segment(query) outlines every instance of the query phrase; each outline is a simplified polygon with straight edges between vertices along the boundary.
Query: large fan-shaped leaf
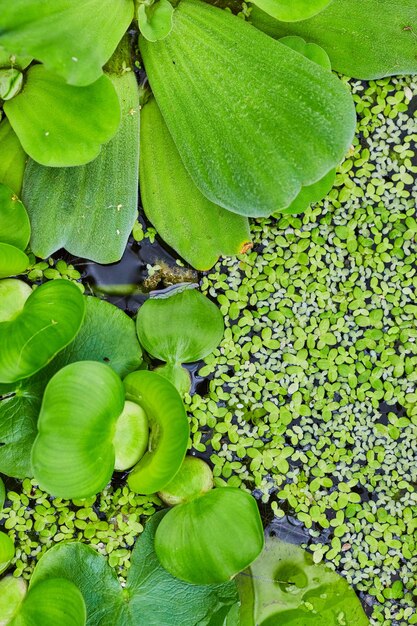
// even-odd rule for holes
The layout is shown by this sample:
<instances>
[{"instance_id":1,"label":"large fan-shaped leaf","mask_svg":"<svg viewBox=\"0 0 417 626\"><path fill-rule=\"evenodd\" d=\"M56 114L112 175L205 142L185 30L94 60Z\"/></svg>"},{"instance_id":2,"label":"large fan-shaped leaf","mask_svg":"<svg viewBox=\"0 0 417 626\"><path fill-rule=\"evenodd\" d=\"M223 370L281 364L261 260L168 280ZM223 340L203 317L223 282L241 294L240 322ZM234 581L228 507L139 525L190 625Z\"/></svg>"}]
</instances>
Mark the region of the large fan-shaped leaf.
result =
<instances>
[{"instance_id":1,"label":"large fan-shaped leaf","mask_svg":"<svg viewBox=\"0 0 417 626\"><path fill-rule=\"evenodd\" d=\"M289 205L303 186L313 184L342 160L352 140L355 128L355 112L352 98L347 89L334 75L285 46L267 38L236 16L196 0L181 0L175 11L173 30L164 40L152 43L140 38L140 47L151 86L166 123L186 168L203 194L212 201L236 213L255 216L270 214Z\"/></svg>"},{"instance_id":2,"label":"large fan-shaped leaf","mask_svg":"<svg viewBox=\"0 0 417 626\"><path fill-rule=\"evenodd\" d=\"M187 416L180 395L174 386L166 379L153 372L144 371L130 373L124 380L126 399L136 403L143 408L147 416L150 428L149 447L147 452L135 466L128 477L128 483L130 488L137 493L146 494L154 493L162 489L173 478L180 468L184 459L187 448L189 435L189 426Z\"/></svg>"},{"instance_id":3,"label":"large fan-shaped leaf","mask_svg":"<svg viewBox=\"0 0 417 626\"><path fill-rule=\"evenodd\" d=\"M73 582L82 592L87 609L87 626L130 626L147 625L170 626L213 626L223 624L230 611L237 608L237 593L235 583L231 582L220 585L198 586L188 584L174 578L162 568L157 558L153 547L155 531L163 513L157 513L147 522L145 530L138 540L133 551L126 587L122 590L115 572L104 557L85 544L75 543L59 544L48 551L37 564L32 579L32 586L50 578L65 578Z\"/></svg>"},{"instance_id":4,"label":"large fan-shaped leaf","mask_svg":"<svg viewBox=\"0 0 417 626\"><path fill-rule=\"evenodd\" d=\"M68 499L89 497L99 492L109 481L114 469L115 454L112 442L118 417L122 412L124 404L124 390L121 380L109 366L93 361L80 361L66 366L53 376L45 389L38 421L38 434L32 449L32 466L34 475L40 486L53 495Z\"/></svg>"},{"instance_id":5,"label":"large fan-shaped leaf","mask_svg":"<svg viewBox=\"0 0 417 626\"><path fill-rule=\"evenodd\" d=\"M36 289L25 302L24 307L20 314L10 321L0 322L0 344L2 348L0 354L0 382L11 383L32 375L43 367L59 352L74 339L80 328L84 317L85 306L83 297L78 287L72 283L66 280L59 279L45 284Z\"/></svg>"},{"instance_id":6,"label":"large fan-shaped leaf","mask_svg":"<svg viewBox=\"0 0 417 626\"><path fill-rule=\"evenodd\" d=\"M46 166L59 167L81 165L87 163L97 157L103 144L109 141L116 132L120 122L120 107L117 95L109 78L102 75L95 83L85 87L76 87L66 84L63 80L40 65L35 65L28 70L23 90L16 97L4 103L4 110L26 153L36 161Z\"/></svg>"},{"instance_id":7,"label":"large fan-shaped leaf","mask_svg":"<svg viewBox=\"0 0 417 626\"><path fill-rule=\"evenodd\" d=\"M84 626L86 622L86 610L84 600L80 591L71 581L61 578L51 578L30 587L15 616L8 626Z\"/></svg>"},{"instance_id":8,"label":"large fan-shaped leaf","mask_svg":"<svg viewBox=\"0 0 417 626\"><path fill-rule=\"evenodd\" d=\"M317 565L313 563L312 555L298 546L268 537L264 552L251 566L249 571L238 577L244 622L246 626L254 626L258 624L265 626L274 626L280 624L291 626L337 626L341 624L363 626L367 626L369 622L354 591L349 586L346 580L323 564Z\"/></svg>"},{"instance_id":9,"label":"large fan-shaped leaf","mask_svg":"<svg viewBox=\"0 0 417 626\"><path fill-rule=\"evenodd\" d=\"M252 0L258 7L276 19L286 22L293 22L307 19L322 11L332 0Z\"/></svg>"},{"instance_id":10,"label":"large fan-shaped leaf","mask_svg":"<svg viewBox=\"0 0 417 626\"><path fill-rule=\"evenodd\" d=\"M415 0L333 0L323 12L310 19L295 23L278 22L262 11L254 7L250 17L252 24L277 39L288 35L298 35L323 47L329 55L334 69L349 76L362 79L375 79L390 75L417 73L417 14Z\"/></svg>"},{"instance_id":11,"label":"large fan-shaped leaf","mask_svg":"<svg viewBox=\"0 0 417 626\"><path fill-rule=\"evenodd\" d=\"M28 216L25 208L23 204L12 190L5 185L0 183L0 241L17 247L22 250L26 249L30 236L30 225Z\"/></svg>"},{"instance_id":12,"label":"large fan-shaped leaf","mask_svg":"<svg viewBox=\"0 0 417 626\"><path fill-rule=\"evenodd\" d=\"M195 584L206 584L225 582L244 569L258 557L264 545L264 536L262 524L256 501L251 495L239 489L225 487L212 490L202 496L175 507L167 513L158 527L155 537L155 551L162 565L174 576Z\"/></svg>"},{"instance_id":13,"label":"large fan-shaped leaf","mask_svg":"<svg viewBox=\"0 0 417 626\"><path fill-rule=\"evenodd\" d=\"M234 255L242 252L249 247L250 236L248 220L210 202L197 188L184 166L154 98L151 98L144 107L141 114L141 144L140 177L142 203L147 217L157 229L159 235L189 263L198 270L209 270L216 262L220 255Z\"/></svg>"},{"instance_id":14,"label":"large fan-shaped leaf","mask_svg":"<svg viewBox=\"0 0 417 626\"><path fill-rule=\"evenodd\" d=\"M0 446L0 470L10 476L21 478L32 475L30 460L31 448L37 434L36 425L44 390L51 377L64 366L70 363L83 360L94 360L107 363L121 378L140 367L142 360L141 351L136 335L134 323L123 311L111 304L97 298L90 297L86 299L86 315L80 330L75 339L46 367L33 377L22 381L15 386L15 393L8 396L0 402L0 440L4 445Z\"/></svg>"},{"instance_id":15,"label":"large fan-shaped leaf","mask_svg":"<svg viewBox=\"0 0 417 626\"><path fill-rule=\"evenodd\" d=\"M70 84L81 86L94 82L102 74L102 67L111 56L133 17L133 4L132 0L63 0L13 0L13 2L2 2L0 18L0 44L19 54L29 54L44 63L47 68L61 75Z\"/></svg>"},{"instance_id":16,"label":"large fan-shaped leaf","mask_svg":"<svg viewBox=\"0 0 417 626\"><path fill-rule=\"evenodd\" d=\"M122 72L123 53L113 72L109 75L120 101L122 113L121 123L115 137L103 147L97 159L83 166L51 169L30 160L26 170L23 192L31 219L32 227L31 248L36 255L45 258L63 247L75 255L90 259L100 263L118 262L123 253L137 215L138 192L139 120L139 96L137 82L133 71ZM128 49L126 61L130 58Z\"/></svg>"},{"instance_id":17,"label":"large fan-shaped leaf","mask_svg":"<svg viewBox=\"0 0 417 626\"><path fill-rule=\"evenodd\" d=\"M26 155L20 143L20 142L6 117L0 124L0 143L1 147L0 158L0 182L11 188L15 193L20 194L22 185L26 159Z\"/></svg>"}]
</instances>

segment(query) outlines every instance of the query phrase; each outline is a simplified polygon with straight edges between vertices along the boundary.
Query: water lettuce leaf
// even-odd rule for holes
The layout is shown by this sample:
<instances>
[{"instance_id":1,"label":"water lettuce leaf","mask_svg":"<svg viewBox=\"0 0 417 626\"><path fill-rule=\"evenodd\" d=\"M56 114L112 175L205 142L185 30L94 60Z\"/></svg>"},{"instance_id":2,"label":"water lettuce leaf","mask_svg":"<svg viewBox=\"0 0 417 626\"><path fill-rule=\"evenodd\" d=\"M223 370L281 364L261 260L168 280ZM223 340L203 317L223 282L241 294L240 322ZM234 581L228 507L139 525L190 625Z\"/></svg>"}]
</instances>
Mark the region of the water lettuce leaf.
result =
<instances>
[{"instance_id":1,"label":"water lettuce leaf","mask_svg":"<svg viewBox=\"0 0 417 626\"><path fill-rule=\"evenodd\" d=\"M322 11L332 0L252 0L258 7L276 19L286 22L293 22L307 19Z\"/></svg>"},{"instance_id":2,"label":"water lettuce leaf","mask_svg":"<svg viewBox=\"0 0 417 626\"><path fill-rule=\"evenodd\" d=\"M25 249L29 241L31 230L28 216L25 208L23 204L16 195L14 191L5 185L0 183L0 241L14 246L21 250Z\"/></svg>"},{"instance_id":3,"label":"water lettuce leaf","mask_svg":"<svg viewBox=\"0 0 417 626\"><path fill-rule=\"evenodd\" d=\"M351 77L364 80L381 78L386 76L417 73L417 14L415 0L340 0L333 0L324 11L312 18L301 22L287 23L277 21L256 7L251 12L250 21L254 26L275 38L279 38L289 35L298 35L323 47L329 55L333 68Z\"/></svg>"},{"instance_id":4,"label":"water lettuce leaf","mask_svg":"<svg viewBox=\"0 0 417 626\"><path fill-rule=\"evenodd\" d=\"M44 555L37 565L32 577L31 585L37 585L42 581L57 577L69 580L79 588L83 596L87 609L87 626L223 626L228 615L235 611L238 605L238 597L235 582L218 585L195 586L175 579L162 568L156 556L153 545L155 532L164 512L156 513L147 523L144 532L139 538L133 551L131 565L128 574L126 587L122 589L114 571L108 564L104 557L88 546L80 543L68 543L55 546ZM227 621L228 625L237 626L237 621Z\"/></svg>"},{"instance_id":5,"label":"water lettuce leaf","mask_svg":"<svg viewBox=\"0 0 417 626\"><path fill-rule=\"evenodd\" d=\"M137 16L140 31L145 38L150 41L157 41L163 39L168 35L172 28L173 15L174 11L172 4L167 0L158 0L151 5L146 2L142 2L138 5Z\"/></svg>"},{"instance_id":6,"label":"water lettuce leaf","mask_svg":"<svg viewBox=\"0 0 417 626\"><path fill-rule=\"evenodd\" d=\"M302 187L315 183L340 162L351 144L355 129L355 111L351 94L336 76L289 48L267 37L236 16L197 0L181 0L175 10L173 29L163 41L150 42L140 36L140 49L152 90L184 165L202 193L213 202L227 209L246 216L265 216L290 205Z\"/></svg>"},{"instance_id":7,"label":"water lettuce leaf","mask_svg":"<svg viewBox=\"0 0 417 626\"><path fill-rule=\"evenodd\" d=\"M159 235L189 263L195 268L202 271L209 269L215 264L220 256L229 256L241 253L250 248L250 232L247 218L235 214L211 202L197 188L182 162L178 152L154 98L150 98L141 111L141 141L140 180L142 204L147 217L155 227Z\"/></svg>"},{"instance_id":8,"label":"water lettuce leaf","mask_svg":"<svg viewBox=\"0 0 417 626\"><path fill-rule=\"evenodd\" d=\"M38 257L45 258L64 246L71 254L102 263L113 263L121 258L137 215L138 195L139 121L139 94L136 78L133 71L122 72L119 64L117 70L107 73L119 98L122 118L120 126L114 138L102 148L101 152L95 160L83 166L63 168L48 168L30 160L26 169L22 195L27 203L32 225L31 248Z\"/></svg>"},{"instance_id":9,"label":"water lettuce leaf","mask_svg":"<svg viewBox=\"0 0 417 626\"><path fill-rule=\"evenodd\" d=\"M0 162L0 182L11 188L16 194L20 195L27 156L23 149L19 140L16 134L12 128L6 117L0 123L0 143L1 147Z\"/></svg>"},{"instance_id":10,"label":"water lettuce leaf","mask_svg":"<svg viewBox=\"0 0 417 626\"><path fill-rule=\"evenodd\" d=\"M80 86L88 85L98 79L102 73L102 68L111 56L132 20L134 8L132 0L63 0L13 0L13 2L2 2L0 18L0 45L18 54L28 54L43 62L47 68L63 77L70 84Z\"/></svg>"},{"instance_id":11,"label":"water lettuce leaf","mask_svg":"<svg viewBox=\"0 0 417 626\"><path fill-rule=\"evenodd\" d=\"M64 349L49 365L34 376L15 385L0 402L0 443L0 471L7 475L22 478L32 475L30 460L31 448L37 434L37 422L44 390L51 377L64 366L75 361L94 360L107 363L121 378L139 368L142 361L142 354L136 335L134 322L122 311L113 305L97 298L86 297L86 312L83 324L75 340Z\"/></svg>"}]
</instances>

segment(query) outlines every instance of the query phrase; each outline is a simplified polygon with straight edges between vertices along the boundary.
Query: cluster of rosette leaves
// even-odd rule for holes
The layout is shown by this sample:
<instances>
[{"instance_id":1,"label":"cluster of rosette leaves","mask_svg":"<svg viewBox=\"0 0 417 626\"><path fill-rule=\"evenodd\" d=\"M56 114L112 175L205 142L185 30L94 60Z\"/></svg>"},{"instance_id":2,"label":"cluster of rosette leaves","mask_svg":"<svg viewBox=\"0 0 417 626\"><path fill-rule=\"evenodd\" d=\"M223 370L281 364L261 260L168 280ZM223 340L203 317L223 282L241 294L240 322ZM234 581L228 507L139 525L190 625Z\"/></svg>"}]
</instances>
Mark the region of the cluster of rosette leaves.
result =
<instances>
[{"instance_id":1,"label":"cluster of rosette leaves","mask_svg":"<svg viewBox=\"0 0 417 626\"><path fill-rule=\"evenodd\" d=\"M180 0L173 5L167 0L44 0L16 0L3 5L0 17L0 99L5 117L0 124L0 180L22 195L32 219L32 251L43 258L62 247L79 256L106 264L120 259L137 215L139 175L143 209L163 239L198 269L208 269L220 255L242 252L250 246L248 218L280 213L298 213L325 195L334 182L334 170L349 149L355 130L355 109L349 92L330 67L355 77L366 78L416 71L415 36L416 21L413 0L255 0L247 22L231 12L197 0ZM133 59L144 68L153 96L135 78Z\"/></svg>"}]
</instances>

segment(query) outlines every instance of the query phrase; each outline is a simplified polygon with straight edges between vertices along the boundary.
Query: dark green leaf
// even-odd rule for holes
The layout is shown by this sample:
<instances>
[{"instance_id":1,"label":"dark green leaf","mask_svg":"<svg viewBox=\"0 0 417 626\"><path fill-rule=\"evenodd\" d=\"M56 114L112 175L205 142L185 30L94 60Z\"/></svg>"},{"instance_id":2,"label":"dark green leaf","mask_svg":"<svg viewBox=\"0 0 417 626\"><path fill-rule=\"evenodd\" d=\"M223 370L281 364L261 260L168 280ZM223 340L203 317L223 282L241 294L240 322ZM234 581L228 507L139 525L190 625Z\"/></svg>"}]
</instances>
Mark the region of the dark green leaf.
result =
<instances>
[{"instance_id":1,"label":"dark green leaf","mask_svg":"<svg viewBox=\"0 0 417 626\"><path fill-rule=\"evenodd\" d=\"M82 165L91 161L97 157L103 144L107 143L115 134L120 122L120 108L117 95L109 78L103 75L95 82L85 87L76 87L66 84L63 79L48 71L41 65L35 65L28 70L23 90L11 100L4 103L4 110L26 153L36 161L46 166L59 167Z\"/></svg>"},{"instance_id":2,"label":"dark green leaf","mask_svg":"<svg viewBox=\"0 0 417 626\"><path fill-rule=\"evenodd\" d=\"M417 16L415 0L335 0L320 14L304 22L290 23L278 22L262 11L254 7L250 17L251 23L273 37L280 38L289 35L298 35L323 47L329 55L333 68L349 76L361 79L375 79L390 75L412 74L417 73Z\"/></svg>"}]
</instances>

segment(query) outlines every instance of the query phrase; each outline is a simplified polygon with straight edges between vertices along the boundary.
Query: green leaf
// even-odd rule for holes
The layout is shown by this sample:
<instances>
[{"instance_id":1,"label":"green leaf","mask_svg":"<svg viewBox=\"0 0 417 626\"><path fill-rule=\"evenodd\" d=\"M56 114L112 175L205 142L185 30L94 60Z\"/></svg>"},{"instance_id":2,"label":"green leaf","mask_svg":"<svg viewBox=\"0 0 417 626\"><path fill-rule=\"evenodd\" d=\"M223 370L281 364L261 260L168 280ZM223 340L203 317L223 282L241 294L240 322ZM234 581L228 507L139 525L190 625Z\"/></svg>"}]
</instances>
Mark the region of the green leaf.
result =
<instances>
[{"instance_id":1,"label":"green leaf","mask_svg":"<svg viewBox=\"0 0 417 626\"><path fill-rule=\"evenodd\" d=\"M5 100L9 100L16 96L21 90L23 83L23 74L18 70L14 68L2 68L0 71L0 99Z\"/></svg>"},{"instance_id":2,"label":"green leaf","mask_svg":"<svg viewBox=\"0 0 417 626\"><path fill-rule=\"evenodd\" d=\"M264 544L264 536L262 524L256 500L249 494L240 489L226 487L213 489L200 497L172 508L163 519L158 527L155 537L155 551L163 567L174 576L194 584L208 584L225 582L247 567L259 556Z\"/></svg>"},{"instance_id":3,"label":"green leaf","mask_svg":"<svg viewBox=\"0 0 417 626\"><path fill-rule=\"evenodd\" d=\"M7 569L15 554L15 547L13 541L9 535L5 533L0 531L0 575Z\"/></svg>"},{"instance_id":4,"label":"green leaf","mask_svg":"<svg viewBox=\"0 0 417 626\"><path fill-rule=\"evenodd\" d=\"M25 208L23 204L12 190L5 185L0 183L0 241L4 243L9 244L23 250L25 249L29 241L31 229L28 216Z\"/></svg>"},{"instance_id":5,"label":"green leaf","mask_svg":"<svg viewBox=\"0 0 417 626\"><path fill-rule=\"evenodd\" d=\"M15 133L11 127L9 122L6 117L0 123L0 143L1 147L0 160L0 183L4 184L11 188L16 194L20 195L25 167L26 159L26 155Z\"/></svg>"},{"instance_id":6,"label":"green leaf","mask_svg":"<svg viewBox=\"0 0 417 626\"><path fill-rule=\"evenodd\" d=\"M114 138L102 148L100 155L92 162L80 167L60 168L48 168L29 160L25 175L23 193L27 203L32 225L31 248L36 255L45 258L64 246L71 254L103 263L120 261L137 215L138 195L138 174L137 161L139 153L139 98L136 77L132 71L123 73L111 74L111 79L120 100L122 115L121 125Z\"/></svg>"},{"instance_id":7,"label":"green leaf","mask_svg":"<svg viewBox=\"0 0 417 626\"><path fill-rule=\"evenodd\" d=\"M4 483L2 479L0 477L0 513L2 509L3 509L6 496L6 491Z\"/></svg>"},{"instance_id":8,"label":"green leaf","mask_svg":"<svg viewBox=\"0 0 417 626\"><path fill-rule=\"evenodd\" d=\"M54 375L46 387L38 420L38 435L32 447L32 466L34 475L41 488L55 496L67 499L86 498L96 494L104 488L109 481L114 470L115 456L113 440L117 419L124 409L124 390L121 380L109 366L93 361L80 361L66 366Z\"/></svg>"},{"instance_id":9,"label":"green leaf","mask_svg":"<svg viewBox=\"0 0 417 626\"><path fill-rule=\"evenodd\" d=\"M287 36L279 40L281 44L287 45L289 47L298 52L310 60L327 69L331 70L331 63L328 55L326 51L318 45L313 43L308 43L300 37L296 36Z\"/></svg>"},{"instance_id":10,"label":"green leaf","mask_svg":"<svg viewBox=\"0 0 417 626\"><path fill-rule=\"evenodd\" d=\"M308 20L291 24L278 22L254 6L250 19L253 25L275 38L280 38L287 35L298 35L323 47L329 55L332 65L335 70L355 78L369 80L391 75L413 74L417 72L417 57L416 53L417 21L415 0L346 0L333 0L323 12Z\"/></svg>"},{"instance_id":11,"label":"green leaf","mask_svg":"<svg viewBox=\"0 0 417 626\"><path fill-rule=\"evenodd\" d=\"M0 322L0 344L2 348L0 355L0 383L11 383L30 376L42 368L59 352L74 339L80 328L84 317L85 306L83 297L78 287L67 280L59 279L42 285L35 290L25 302L23 310L13 320Z\"/></svg>"},{"instance_id":12,"label":"green leaf","mask_svg":"<svg viewBox=\"0 0 417 626\"><path fill-rule=\"evenodd\" d=\"M141 111L141 147L140 174L142 203L146 215L155 227L159 235L189 263L198 270L206 270L211 268L221 255L235 255L246 251L250 246L250 235L248 219L228 211L209 201L197 188L184 166L154 98L150 98Z\"/></svg>"},{"instance_id":13,"label":"green leaf","mask_svg":"<svg viewBox=\"0 0 417 626\"><path fill-rule=\"evenodd\" d=\"M323 199L329 192L332 188L334 184L336 176L336 170L333 169L324 177L319 181L311 186L303 187L295 200L291 204L290 206L275 214L276 218L284 214L296 214L303 213L310 205Z\"/></svg>"},{"instance_id":14,"label":"green leaf","mask_svg":"<svg viewBox=\"0 0 417 626\"><path fill-rule=\"evenodd\" d=\"M125 401L123 411L118 417L115 428L115 433L113 437L113 444L115 451L115 470L122 471L130 468L137 463L147 450L149 435L148 420L146 414L142 408L133 402Z\"/></svg>"},{"instance_id":15,"label":"green leaf","mask_svg":"<svg viewBox=\"0 0 417 626\"><path fill-rule=\"evenodd\" d=\"M193 456L186 456L180 469L175 476L164 488L158 495L167 505L172 506L184 503L201 496L213 488L213 474L207 463L201 459Z\"/></svg>"},{"instance_id":16,"label":"green leaf","mask_svg":"<svg viewBox=\"0 0 417 626\"><path fill-rule=\"evenodd\" d=\"M137 333L141 344L147 352L159 360L180 363L188 363L200 360L212 352L218 345L222 338L224 330L223 316L217 306L197 289L182 286L168 292L151 297L143 304L139 310L136 322Z\"/></svg>"},{"instance_id":17,"label":"green leaf","mask_svg":"<svg viewBox=\"0 0 417 626\"><path fill-rule=\"evenodd\" d=\"M32 62L33 58L29 56L17 56L14 54L9 52L0 46L0 68L16 68L22 70L26 68Z\"/></svg>"},{"instance_id":18,"label":"green leaf","mask_svg":"<svg viewBox=\"0 0 417 626\"><path fill-rule=\"evenodd\" d=\"M252 0L258 7L276 19L285 22L294 22L307 19L323 11L333 0Z\"/></svg>"},{"instance_id":19,"label":"green leaf","mask_svg":"<svg viewBox=\"0 0 417 626\"><path fill-rule=\"evenodd\" d=\"M173 30L164 40L152 43L140 37L140 48L151 87L166 123L186 168L201 192L213 202L242 215L257 216L268 215L291 204L302 187L315 183L340 162L351 144L355 129L355 111L351 94L336 76L283 45L273 41L236 16L197 0L181 0L175 11Z\"/></svg>"},{"instance_id":20,"label":"green leaf","mask_svg":"<svg viewBox=\"0 0 417 626\"><path fill-rule=\"evenodd\" d=\"M344 579L324 565L315 565L310 553L297 546L276 539L268 538L264 552L250 567L250 571L238 578L245 581L245 592L241 593L242 611L246 612L247 604L251 605L253 598L247 585L249 575L255 602L249 611L250 617L244 622L249 626L260 624L264 626L274 626L280 624L291 626L337 626L341 624L361 626L367 626L369 622L355 593Z\"/></svg>"},{"instance_id":21,"label":"green leaf","mask_svg":"<svg viewBox=\"0 0 417 626\"><path fill-rule=\"evenodd\" d=\"M153 370L168 380L176 387L182 398L183 398L186 393L189 393L191 386L191 377L190 372L179 363L169 362L161 366L157 367Z\"/></svg>"},{"instance_id":22,"label":"green leaf","mask_svg":"<svg viewBox=\"0 0 417 626\"><path fill-rule=\"evenodd\" d=\"M11 100L4 103L4 110L26 153L36 161L46 166L59 167L82 165L91 161L99 155L102 145L108 142L117 131L120 121L120 107L116 92L109 78L102 75L96 82L84 87L76 87L66 84L61 78L45 69L42 65L34 65L27 71L25 84L23 90Z\"/></svg>"},{"instance_id":23,"label":"green leaf","mask_svg":"<svg viewBox=\"0 0 417 626\"><path fill-rule=\"evenodd\" d=\"M222 624L229 611L238 605L238 601L235 583L207 586L196 586L185 583L174 578L162 568L155 554L153 544L155 531L163 513L157 513L147 523L133 550L126 588L122 590L115 573L109 566L106 559L88 546L80 543L70 543L57 545L48 551L40 560L35 569L32 579L33 586L52 577L63 577L73 582L82 592L87 609L87 626L136 626L140 624L156 624L160 626L214 626ZM173 602L173 598L180 598L181 602Z\"/></svg>"},{"instance_id":24,"label":"green leaf","mask_svg":"<svg viewBox=\"0 0 417 626\"><path fill-rule=\"evenodd\" d=\"M28 268L30 262L26 254L14 246L0 242L0 279L20 274Z\"/></svg>"},{"instance_id":25,"label":"green leaf","mask_svg":"<svg viewBox=\"0 0 417 626\"><path fill-rule=\"evenodd\" d=\"M108 61L133 18L133 0L86 0L82 2L75 0L34 0L15 0L10 3L3 3L0 24L0 44L19 54L28 54L43 62L47 69L59 74L70 84L82 86L92 83L100 77L103 65Z\"/></svg>"},{"instance_id":26,"label":"green leaf","mask_svg":"<svg viewBox=\"0 0 417 626\"><path fill-rule=\"evenodd\" d=\"M172 28L174 9L169 0L158 0L149 4L145 2L140 3L137 10L137 17L140 31L145 38L149 41L158 41L164 39L170 32Z\"/></svg>"},{"instance_id":27,"label":"green leaf","mask_svg":"<svg viewBox=\"0 0 417 626\"><path fill-rule=\"evenodd\" d=\"M26 582L21 578L16 578L10 575L0 579L0 626L7 626L10 622L16 613L26 593Z\"/></svg>"},{"instance_id":28,"label":"green leaf","mask_svg":"<svg viewBox=\"0 0 417 626\"><path fill-rule=\"evenodd\" d=\"M36 425L44 390L51 377L67 364L83 360L93 360L107 363L121 378L139 368L142 361L141 351L136 335L134 322L125 313L115 306L98 298L86 297L86 316L80 330L73 342L60 352L50 364L33 377L22 381L15 386L15 392L0 402L0 440L4 445L0 447L0 471L10 476L21 478L32 475L30 460L31 448L37 434Z\"/></svg>"},{"instance_id":29,"label":"green leaf","mask_svg":"<svg viewBox=\"0 0 417 626\"><path fill-rule=\"evenodd\" d=\"M189 430L188 419L180 395L174 386L166 379L153 372L145 371L139 371L129 374L124 380L126 399L136 403L143 408L148 418L150 433L148 450L132 470L128 477L128 484L131 490L141 494L152 494L164 488L180 469L188 446Z\"/></svg>"},{"instance_id":30,"label":"green leaf","mask_svg":"<svg viewBox=\"0 0 417 626\"><path fill-rule=\"evenodd\" d=\"M84 626L86 622L86 609L82 594L76 586L71 582L62 578L56 578L43 581L30 587L19 608L17 613L10 623L10 626Z\"/></svg>"},{"instance_id":31,"label":"green leaf","mask_svg":"<svg viewBox=\"0 0 417 626\"><path fill-rule=\"evenodd\" d=\"M23 309L26 301L32 293L32 288L26 283L21 280L8 278L0 281L0 322L7 321L15 318Z\"/></svg>"}]
</instances>

